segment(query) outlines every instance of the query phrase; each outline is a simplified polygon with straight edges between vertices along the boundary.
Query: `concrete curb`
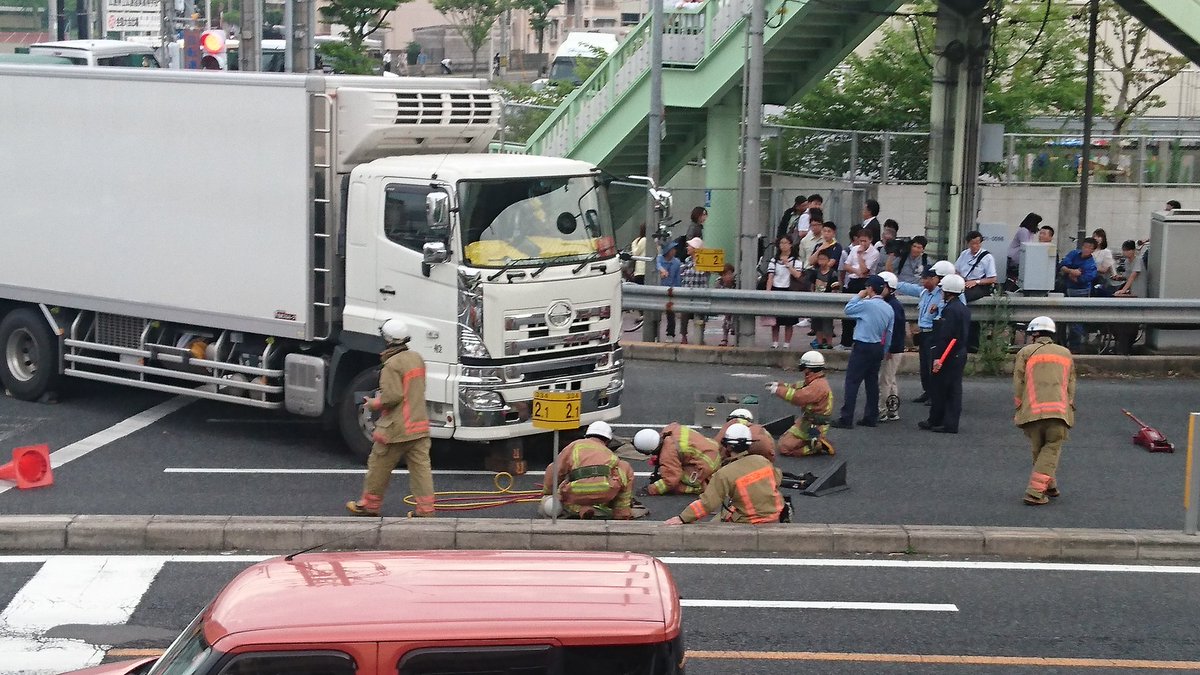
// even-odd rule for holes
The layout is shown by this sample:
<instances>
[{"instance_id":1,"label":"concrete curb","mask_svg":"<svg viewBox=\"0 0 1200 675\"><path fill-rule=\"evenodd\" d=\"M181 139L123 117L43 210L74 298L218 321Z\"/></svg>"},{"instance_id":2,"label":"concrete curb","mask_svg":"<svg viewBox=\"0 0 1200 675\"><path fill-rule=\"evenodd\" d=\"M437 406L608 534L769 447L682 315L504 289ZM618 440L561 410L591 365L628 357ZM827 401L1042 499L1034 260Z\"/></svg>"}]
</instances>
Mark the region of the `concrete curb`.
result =
<instances>
[{"instance_id":1,"label":"concrete curb","mask_svg":"<svg viewBox=\"0 0 1200 675\"><path fill-rule=\"evenodd\" d=\"M626 359L735 366L751 366L795 370L798 359L806 349L783 349L743 348L634 342L622 342ZM1125 376L1151 377L1200 377L1200 356L1165 355L1121 356L1075 355L1074 359L1079 375L1102 377ZM840 371L845 369L849 353L833 350L822 352L826 359L828 369ZM898 373L916 375L919 366L916 352L911 352L902 360ZM1004 368L1005 373L1011 373L1012 361L1012 356ZM976 356L970 356L971 364L976 360Z\"/></svg>"},{"instance_id":2,"label":"concrete curb","mask_svg":"<svg viewBox=\"0 0 1200 675\"><path fill-rule=\"evenodd\" d=\"M330 549L555 549L653 552L743 552L841 555L906 553L917 555L982 556L1042 560L1133 561L1200 561L1200 537L1170 531L908 525L788 524L757 526L704 523L678 527L643 521L595 521L452 518L428 520L397 518L374 519L322 517L39 515L35 516L0 516L0 551L48 553L214 551L292 552L326 543Z\"/></svg>"}]
</instances>

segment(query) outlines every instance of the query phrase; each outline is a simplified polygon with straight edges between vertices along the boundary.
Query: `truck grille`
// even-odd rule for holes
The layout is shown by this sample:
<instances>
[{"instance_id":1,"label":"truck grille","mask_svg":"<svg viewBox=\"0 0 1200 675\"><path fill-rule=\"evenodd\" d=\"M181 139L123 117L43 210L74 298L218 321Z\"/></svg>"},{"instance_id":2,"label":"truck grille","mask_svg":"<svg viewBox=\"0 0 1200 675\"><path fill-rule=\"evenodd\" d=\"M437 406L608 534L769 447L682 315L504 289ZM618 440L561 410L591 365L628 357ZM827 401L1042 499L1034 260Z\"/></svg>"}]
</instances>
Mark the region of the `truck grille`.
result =
<instances>
[{"instance_id":1,"label":"truck grille","mask_svg":"<svg viewBox=\"0 0 1200 675\"><path fill-rule=\"evenodd\" d=\"M411 91L395 93L397 107L395 121L396 125L437 125L466 126L496 124L498 108L491 94L484 92L451 92L443 93Z\"/></svg>"},{"instance_id":2,"label":"truck grille","mask_svg":"<svg viewBox=\"0 0 1200 675\"><path fill-rule=\"evenodd\" d=\"M135 349L141 348L141 334L145 324L145 320L140 318L101 313L97 313L96 317L94 342L106 345Z\"/></svg>"},{"instance_id":3,"label":"truck grille","mask_svg":"<svg viewBox=\"0 0 1200 675\"><path fill-rule=\"evenodd\" d=\"M606 344L611 341L611 308L608 304L586 307L576 307L574 316L565 332L557 331L552 335L544 310L510 312L505 314L504 356L518 356L530 354L544 353L593 345Z\"/></svg>"}]
</instances>

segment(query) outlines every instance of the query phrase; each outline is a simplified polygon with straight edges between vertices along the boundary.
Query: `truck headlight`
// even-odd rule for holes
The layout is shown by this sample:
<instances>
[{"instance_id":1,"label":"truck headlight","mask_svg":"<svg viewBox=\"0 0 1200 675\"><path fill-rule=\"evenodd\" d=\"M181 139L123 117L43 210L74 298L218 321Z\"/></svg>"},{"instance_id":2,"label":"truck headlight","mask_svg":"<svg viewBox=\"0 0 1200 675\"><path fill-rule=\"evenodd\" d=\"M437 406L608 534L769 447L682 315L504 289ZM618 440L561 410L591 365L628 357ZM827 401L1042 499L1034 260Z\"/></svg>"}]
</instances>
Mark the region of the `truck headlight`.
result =
<instances>
[{"instance_id":1,"label":"truck headlight","mask_svg":"<svg viewBox=\"0 0 1200 675\"><path fill-rule=\"evenodd\" d=\"M506 406L502 395L498 392L487 390L468 390L463 394L463 399L467 406L476 411L490 411L501 410Z\"/></svg>"},{"instance_id":2,"label":"truck headlight","mask_svg":"<svg viewBox=\"0 0 1200 675\"><path fill-rule=\"evenodd\" d=\"M491 358L489 350L486 347L481 337L474 331L466 328L460 325L459 330L459 356L479 358Z\"/></svg>"},{"instance_id":3,"label":"truck headlight","mask_svg":"<svg viewBox=\"0 0 1200 675\"><path fill-rule=\"evenodd\" d=\"M610 395L623 389L624 381L622 376L618 375L613 377L605 388L604 393L606 395Z\"/></svg>"}]
</instances>

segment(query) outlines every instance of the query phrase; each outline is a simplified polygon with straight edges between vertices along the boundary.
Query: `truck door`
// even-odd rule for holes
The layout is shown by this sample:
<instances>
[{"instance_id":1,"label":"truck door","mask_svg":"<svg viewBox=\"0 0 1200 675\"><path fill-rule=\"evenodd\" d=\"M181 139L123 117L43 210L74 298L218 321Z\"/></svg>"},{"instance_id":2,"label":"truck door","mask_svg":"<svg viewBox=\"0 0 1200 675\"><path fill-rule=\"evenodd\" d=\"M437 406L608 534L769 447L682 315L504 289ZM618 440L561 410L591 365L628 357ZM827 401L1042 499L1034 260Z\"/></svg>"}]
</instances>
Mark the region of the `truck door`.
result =
<instances>
[{"instance_id":1,"label":"truck door","mask_svg":"<svg viewBox=\"0 0 1200 675\"><path fill-rule=\"evenodd\" d=\"M378 296L375 316L380 325L389 318L398 317L409 323L412 333L411 347L425 358L427 370L427 396L430 402L449 403L447 387L451 365L457 361L457 285L456 266L452 264L431 265L427 277L423 268L423 247L425 243L443 240L442 236L432 231L427 224L426 198L432 190L427 181L387 180L385 184L381 221L376 230L376 243ZM437 425L439 419L431 414L431 423Z\"/></svg>"}]
</instances>

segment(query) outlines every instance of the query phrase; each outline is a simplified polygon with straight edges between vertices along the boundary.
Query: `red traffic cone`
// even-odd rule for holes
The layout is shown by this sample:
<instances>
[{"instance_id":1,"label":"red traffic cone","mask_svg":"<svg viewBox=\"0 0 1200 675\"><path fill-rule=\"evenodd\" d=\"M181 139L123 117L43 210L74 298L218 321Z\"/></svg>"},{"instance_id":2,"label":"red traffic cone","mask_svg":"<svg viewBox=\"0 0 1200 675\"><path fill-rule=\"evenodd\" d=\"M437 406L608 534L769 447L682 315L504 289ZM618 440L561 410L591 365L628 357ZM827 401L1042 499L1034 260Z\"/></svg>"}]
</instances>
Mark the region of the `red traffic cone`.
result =
<instances>
[{"instance_id":1,"label":"red traffic cone","mask_svg":"<svg viewBox=\"0 0 1200 675\"><path fill-rule=\"evenodd\" d=\"M53 484L53 479L48 445L42 445L21 447L13 449L13 460L0 467L0 480L15 481L19 489L25 489L48 486Z\"/></svg>"}]
</instances>

